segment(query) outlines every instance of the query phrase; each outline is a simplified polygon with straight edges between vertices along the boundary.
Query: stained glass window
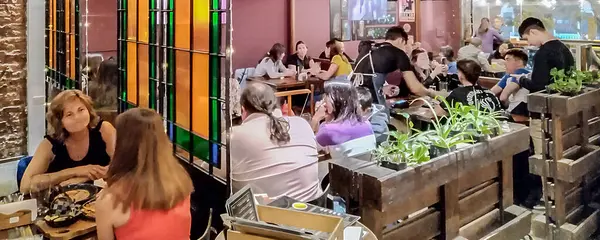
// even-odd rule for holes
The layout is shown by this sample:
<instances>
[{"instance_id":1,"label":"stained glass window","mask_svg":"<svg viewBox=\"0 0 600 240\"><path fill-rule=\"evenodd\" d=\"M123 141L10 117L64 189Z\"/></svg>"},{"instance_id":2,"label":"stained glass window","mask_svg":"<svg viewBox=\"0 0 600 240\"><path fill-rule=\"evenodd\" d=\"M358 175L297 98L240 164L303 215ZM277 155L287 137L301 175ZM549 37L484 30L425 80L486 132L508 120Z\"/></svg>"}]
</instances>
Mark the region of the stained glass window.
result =
<instances>
[{"instance_id":1,"label":"stained glass window","mask_svg":"<svg viewBox=\"0 0 600 240\"><path fill-rule=\"evenodd\" d=\"M219 0L202 1L186 0L119 0L119 42L118 47L120 75L120 111L135 107L149 107L155 109L164 117L169 135L174 144L174 152L191 163L198 159L220 168L221 130L221 104L223 100L221 94L221 63L226 56L221 51L221 21L222 5Z\"/></svg>"},{"instance_id":2,"label":"stained glass window","mask_svg":"<svg viewBox=\"0 0 600 240\"><path fill-rule=\"evenodd\" d=\"M47 102L52 98L55 93L65 89L77 88L81 87L81 82L79 62L79 33L80 29L79 20L79 0L47 0L45 3L46 14L45 45L46 91Z\"/></svg>"}]
</instances>

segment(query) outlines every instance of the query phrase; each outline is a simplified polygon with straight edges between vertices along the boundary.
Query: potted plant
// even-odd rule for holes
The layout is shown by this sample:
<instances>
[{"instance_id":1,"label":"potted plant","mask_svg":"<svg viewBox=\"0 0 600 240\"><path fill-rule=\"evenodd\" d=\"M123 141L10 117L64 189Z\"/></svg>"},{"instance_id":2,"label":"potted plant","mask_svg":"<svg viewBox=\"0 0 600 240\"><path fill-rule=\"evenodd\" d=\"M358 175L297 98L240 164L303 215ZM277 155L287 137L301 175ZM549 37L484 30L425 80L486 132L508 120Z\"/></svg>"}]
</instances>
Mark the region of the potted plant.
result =
<instances>
[{"instance_id":1,"label":"potted plant","mask_svg":"<svg viewBox=\"0 0 600 240\"><path fill-rule=\"evenodd\" d=\"M552 93L557 92L562 95L569 96L573 96L577 95L582 92L583 84L583 80L587 77L586 74L579 74L570 72L566 73L564 69L558 70L557 68L553 68L550 73L554 81L554 82L548 85L547 88L548 93Z\"/></svg>"},{"instance_id":2,"label":"potted plant","mask_svg":"<svg viewBox=\"0 0 600 240\"><path fill-rule=\"evenodd\" d=\"M429 161L428 147L422 142L408 134L400 133L396 131L388 132L390 138L395 140L385 142L375 149L373 153L376 160L383 167L399 171L409 166L417 165Z\"/></svg>"}]
</instances>

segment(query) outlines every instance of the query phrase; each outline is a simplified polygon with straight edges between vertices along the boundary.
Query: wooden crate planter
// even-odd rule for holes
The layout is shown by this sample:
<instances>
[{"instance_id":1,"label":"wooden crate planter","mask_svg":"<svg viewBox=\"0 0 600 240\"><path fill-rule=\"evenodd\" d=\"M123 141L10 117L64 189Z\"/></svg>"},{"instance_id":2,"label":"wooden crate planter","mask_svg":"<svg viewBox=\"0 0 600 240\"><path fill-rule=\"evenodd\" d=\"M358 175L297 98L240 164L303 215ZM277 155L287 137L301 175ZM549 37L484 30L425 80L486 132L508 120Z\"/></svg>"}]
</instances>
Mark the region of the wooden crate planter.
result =
<instances>
[{"instance_id":1,"label":"wooden crate planter","mask_svg":"<svg viewBox=\"0 0 600 240\"><path fill-rule=\"evenodd\" d=\"M510 132L436 158L419 166L396 171L378 166L373 162L367 162L356 159L336 159L329 165L332 192L346 199L349 211L362 217L361 221L373 231L379 239L453 239L459 236L469 239L479 239L483 237L490 239L500 239L492 236L504 236L501 229L514 232L522 237L529 232L531 214L528 211L513 205L512 156L529 148L529 129L522 125L510 124Z\"/></svg>"},{"instance_id":2,"label":"wooden crate planter","mask_svg":"<svg viewBox=\"0 0 600 240\"><path fill-rule=\"evenodd\" d=\"M530 94L528 100L528 107L531 112L544 114L545 127L541 129L544 134L543 144L544 154L540 156L534 156L530 158L529 163L530 172L543 177L543 181L547 182L544 192L546 196L545 201L550 201L553 207L545 212L553 221L549 229L554 229L554 239L588 239L593 232L589 230L598 226L598 213L589 207L595 197L592 192L600 185L600 148L594 144L600 143L600 90L586 87L581 94L571 97L545 93L544 91ZM540 226L545 226L546 220L544 216L534 218L533 234L537 237L545 237L549 234Z\"/></svg>"}]
</instances>

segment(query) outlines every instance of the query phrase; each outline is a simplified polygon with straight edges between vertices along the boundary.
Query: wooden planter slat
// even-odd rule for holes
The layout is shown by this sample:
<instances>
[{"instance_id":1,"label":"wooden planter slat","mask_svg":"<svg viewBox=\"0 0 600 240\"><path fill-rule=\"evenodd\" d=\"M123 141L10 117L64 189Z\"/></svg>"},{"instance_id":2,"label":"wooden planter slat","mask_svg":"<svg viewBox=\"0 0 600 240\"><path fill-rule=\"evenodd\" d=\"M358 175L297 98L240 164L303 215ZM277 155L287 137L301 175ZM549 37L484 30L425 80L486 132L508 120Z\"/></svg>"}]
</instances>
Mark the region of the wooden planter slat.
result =
<instances>
[{"instance_id":1,"label":"wooden planter slat","mask_svg":"<svg viewBox=\"0 0 600 240\"><path fill-rule=\"evenodd\" d=\"M551 176L570 183L575 182L583 176L592 171L594 171L600 167L600 161L597 160L600 158L600 147L589 145L584 148L587 152L588 148L592 150L585 155L575 160L567 159L563 159L557 162L557 171L556 176Z\"/></svg>"},{"instance_id":2,"label":"wooden planter slat","mask_svg":"<svg viewBox=\"0 0 600 240\"><path fill-rule=\"evenodd\" d=\"M512 156L527 149L529 144L529 129L521 125L511 124L511 131L488 141L459 149L454 152L434 159L420 166L412 167L399 171L395 171L372 164L361 164L355 161L334 161L331 165L332 192L337 193L346 193L343 197L355 199L354 205L347 208L362 216L361 221L374 232L379 239L403 240L440 238L445 239L453 239L458 236L461 228L497 209L499 213L494 226L485 226L478 236L484 236L503 224L512 220L503 211L512 206ZM356 193L349 186L359 186ZM400 224L394 224L398 219L403 219Z\"/></svg>"},{"instance_id":3,"label":"wooden planter slat","mask_svg":"<svg viewBox=\"0 0 600 240\"><path fill-rule=\"evenodd\" d=\"M347 159L336 159L332 161L329 165L329 173L331 178L332 178L330 182L344 182L348 184L337 186L334 190L332 188L333 194L341 196L346 196L353 199L358 199L358 187L359 182L354 180L355 176L353 173L353 171L362 167L375 164L374 162L369 162L352 158Z\"/></svg>"},{"instance_id":4,"label":"wooden planter slat","mask_svg":"<svg viewBox=\"0 0 600 240\"><path fill-rule=\"evenodd\" d=\"M385 239L431 239L439 235L441 227L440 224L442 217L441 211L436 211L433 209L429 209L428 211L423 213L409 221L403 222L394 228L384 232Z\"/></svg>"},{"instance_id":5,"label":"wooden planter slat","mask_svg":"<svg viewBox=\"0 0 600 240\"><path fill-rule=\"evenodd\" d=\"M529 111L539 113L548 113L560 116L568 116L589 108L592 106L600 105L600 92L598 89L590 88L584 88L582 94L573 97L563 96L557 93L551 94L547 94L543 91L530 94L528 100L528 107Z\"/></svg>"},{"instance_id":6,"label":"wooden planter slat","mask_svg":"<svg viewBox=\"0 0 600 240\"><path fill-rule=\"evenodd\" d=\"M571 213L569 217L569 222L561 225L557 230L555 239L566 240L589 240L591 235L598 229L598 220L600 216L599 210L586 210L589 211L594 211L588 215L583 215L584 207L582 206ZM534 219L532 226L533 235L539 238L545 238L547 237L544 229L546 224L544 215L537 215ZM556 228L553 224L552 227Z\"/></svg>"},{"instance_id":7,"label":"wooden planter slat","mask_svg":"<svg viewBox=\"0 0 600 240\"><path fill-rule=\"evenodd\" d=\"M460 236L453 240L467 240L471 239L492 240L520 239L524 236L528 234L531 228L531 223L532 213L527 209L517 206L511 206L505 210L504 217L511 220L506 223L507 224L502 225L500 219L501 213L499 209L496 209L490 212L460 229ZM484 235L491 229L495 229L486 235Z\"/></svg>"}]
</instances>

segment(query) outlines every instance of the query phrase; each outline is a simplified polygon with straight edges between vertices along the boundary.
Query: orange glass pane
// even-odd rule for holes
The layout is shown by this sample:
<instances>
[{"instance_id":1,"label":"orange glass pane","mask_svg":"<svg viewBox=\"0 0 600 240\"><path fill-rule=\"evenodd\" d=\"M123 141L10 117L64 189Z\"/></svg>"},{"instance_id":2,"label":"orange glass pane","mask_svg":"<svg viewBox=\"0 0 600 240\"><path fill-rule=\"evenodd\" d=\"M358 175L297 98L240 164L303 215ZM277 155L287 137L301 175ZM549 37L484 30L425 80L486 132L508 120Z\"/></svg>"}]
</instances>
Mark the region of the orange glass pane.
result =
<instances>
[{"instance_id":1,"label":"orange glass pane","mask_svg":"<svg viewBox=\"0 0 600 240\"><path fill-rule=\"evenodd\" d=\"M175 8L174 12L175 18L175 47L183 49L190 49L191 12L190 5L191 1L184 0L175 1Z\"/></svg>"},{"instance_id":2,"label":"orange glass pane","mask_svg":"<svg viewBox=\"0 0 600 240\"><path fill-rule=\"evenodd\" d=\"M209 52L209 19L210 13L209 9L210 1L200 1L198 2L194 2L194 28L193 49L203 51Z\"/></svg>"},{"instance_id":3,"label":"orange glass pane","mask_svg":"<svg viewBox=\"0 0 600 240\"><path fill-rule=\"evenodd\" d=\"M139 0L138 12L139 16L138 17L138 40L145 43L148 43L149 39L149 0L141 0L140 2Z\"/></svg>"},{"instance_id":4,"label":"orange glass pane","mask_svg":"<svg viewBox=\"0 0 600 240\"><path fill-rule=\"evenodd\" d=\"M71 15L70 13L71 9L70 2L72 1L66 0L68 1L64 1L65 15L65 23L64 21L65 27L65 32L68 33L70 32L70 21Z\"/></svg>"},{"instance_id":5,"label":"orange glass pane","mask_svg":"<svg viewBox=\"0 0 600 240\"><path fill-rule=\"evenodd\" d=\"M69 74L71 79L77 79L76 76L76 67L75 63L76 63L75 59L76 57L75 44L74 37L72 36L70 36L71 40L70 41L70 55L69 53L70 59L70 68Z\"/></svg>"},{"instance_id":6,"label":"orange glass pane","mask_svg":"<svg viewBox=\"0 0 600 240\"><path fill-rule=\"evenodd\" d=\"M202 137L208 139L209 137L209 65L209 55L205 54L194 53L192 61L194 72L193 71L192 96L193 96L192 105L193 121L192 130Z\"/></svg>"},{"instance_id":7,"label":"orange glass pane","mask_svg":"<svg viewBox=\"0 0 600 240\"><path fill-rule=\"evenodd\" d=\"M137 1L133 0L129 1L128 0L127 17L127 29L128 35L127 39L132 40L136 40L137 18Z\"/></svg>"},{"instance_id":8,"label":"orange glass pane","mask_svg":"<svg viewBox=\"0 0 600 240\"><path fill-rule=\"evenodd\" d=\"M138 88L139 94L139 105L137 106L144 107L149 107L149 64L148 59L149 61L149 56L148 45L142 44L138 44L138 72L139 90Z\"/></svg>"},{"instance_id":9,"label":"orange glass pane","mask_svg":"<svg viewBox=\"0 0 600 240\"><path fill-rule=\"evenodd\" d=\"M175 92L176 104L175 108L176 112L176 123L182 127L190 130L190 62L190 53L183 51L176 51L175 55L176 61ZM209 117L206 114L205 117Z\"/></svg>"},{"instance_id":10,"label":"orange glass pane","mask_svg":"<svg viewBox=\"0 0 600 240\"><path fill-rule=\"evenodd\" d=\"M137 65L137 50L136 43L128 42L127 45L127 100L137 106L137 99L138 95L137 90L137 73L136 69Z\"/></svg>"}]
</instances>

